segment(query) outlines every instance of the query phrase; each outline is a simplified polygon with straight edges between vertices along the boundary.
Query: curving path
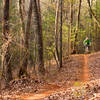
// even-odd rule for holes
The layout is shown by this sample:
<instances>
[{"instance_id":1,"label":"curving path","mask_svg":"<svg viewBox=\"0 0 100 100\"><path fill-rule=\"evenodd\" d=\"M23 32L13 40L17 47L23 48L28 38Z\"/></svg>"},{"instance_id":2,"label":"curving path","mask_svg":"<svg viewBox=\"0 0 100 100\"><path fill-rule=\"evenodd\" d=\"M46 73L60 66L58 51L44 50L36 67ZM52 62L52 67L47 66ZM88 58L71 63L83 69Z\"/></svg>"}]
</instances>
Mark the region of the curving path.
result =
<instances>
[{"instance_id":1,"label":"curving path","mask_svg":"<svg viewBox=\"0 0 100 100\"><path fill-rule=\"evenodd\" d=\"M61 89L61 87L59 87L57 88L55 90L55 88L52 90L47 91L43 93L37 94L26 96L21 97L22 100L41 100L47 96L49 96L51 94L57 92L55 91L60 91L58 92L63 91L67 89ZM88 62L88 55L84 54L85 55L77 55L79 56L83 56L83 60L84 58L83 63L84 63L81 71L80 80L82 82L88 82L89 80L89 75Z\"/></svg>"}]
</instances>

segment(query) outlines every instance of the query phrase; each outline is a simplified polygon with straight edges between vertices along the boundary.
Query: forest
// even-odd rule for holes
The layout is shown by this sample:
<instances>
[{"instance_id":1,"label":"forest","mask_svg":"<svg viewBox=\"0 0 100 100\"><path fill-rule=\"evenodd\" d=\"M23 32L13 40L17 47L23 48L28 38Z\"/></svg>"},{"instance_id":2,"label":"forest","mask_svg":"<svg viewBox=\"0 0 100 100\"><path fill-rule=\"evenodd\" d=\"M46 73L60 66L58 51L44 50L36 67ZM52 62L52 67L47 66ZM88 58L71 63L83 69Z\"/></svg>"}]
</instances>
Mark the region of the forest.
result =
<instances>
[{"instance_id":1,"label":"forest","mask_svg":"<svg viewBox=\"0 0 100 100\"><path fill-rule=\"evenodd\" d=\"M0 0L0 100L100 100L100 41L100 0Z\"/></svg>"}]
</instances>

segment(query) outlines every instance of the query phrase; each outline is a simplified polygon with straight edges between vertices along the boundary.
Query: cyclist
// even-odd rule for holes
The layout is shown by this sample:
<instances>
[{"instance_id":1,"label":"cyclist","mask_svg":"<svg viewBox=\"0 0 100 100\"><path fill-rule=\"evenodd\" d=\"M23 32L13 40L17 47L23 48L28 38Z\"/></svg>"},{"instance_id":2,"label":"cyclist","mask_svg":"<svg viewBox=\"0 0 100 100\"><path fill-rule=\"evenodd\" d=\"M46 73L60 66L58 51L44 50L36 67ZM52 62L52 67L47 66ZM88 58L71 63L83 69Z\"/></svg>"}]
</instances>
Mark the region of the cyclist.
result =
<instances>
[{"instance_id":1,"label":"cyclist","mask_svg":"<svg viewBox=\"0 0 100 100\"><path fill-rule=\"evenodd\" d=\"M85 53L89 53L89 49L90 49L91 42L88 38L87 36L86 38L83 42L85 49Z\"/></svg>"}]
</instances>

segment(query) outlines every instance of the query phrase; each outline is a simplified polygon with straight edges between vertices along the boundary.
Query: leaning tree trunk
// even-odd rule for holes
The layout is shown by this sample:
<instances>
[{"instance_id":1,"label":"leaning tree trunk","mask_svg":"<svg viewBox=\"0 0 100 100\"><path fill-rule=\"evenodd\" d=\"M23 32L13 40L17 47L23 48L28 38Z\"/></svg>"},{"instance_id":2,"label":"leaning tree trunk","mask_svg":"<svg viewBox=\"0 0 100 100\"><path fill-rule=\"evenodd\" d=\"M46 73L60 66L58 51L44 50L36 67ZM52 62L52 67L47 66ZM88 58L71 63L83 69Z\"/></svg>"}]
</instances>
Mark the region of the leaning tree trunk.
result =
<instances>
[{"instance_id":1,"label":"leaning tree trunk","mask_svg":"<svg viewBox=\"0 0 100 100\"><path fill-rule=\"evenodd\" d=\"M32 0L30 0L29 9L28 14L26 27L25 36L25 41L24 46L26 50L26 55L23 61L23 62L22 66L19 72L19 77L25 74L27 75L27 69L29 56L29 45L30 31L31 19L32 15L32 11L33 7L32 4Z\"/></svg>"},{"instance_id":2,"label":"leaning tree trunk","mask_svg":"<svg viewBox=\"0 0 100 100\"><path fill-rule=\"evenodd\" d=\"M45 74L44 64L43 55L43 45L42 32L42 28L40 18L40 13L38 12L40 12L37 5L37 0L33 0L33 6L34 10L33 8L34 19L33 17L34 25L34 31L37 35L37 38L38 42L37 40L38 46L38 68L39 74L43 74L41 75Z\"/></svg>"},{"instance_id":3,"label":"leaning tree trunk","mask_svg":"<svg viewBox=\"0 0 100 100\"><path fill-rule=\"evenodd\" d=\"M9 29L9 3L10 5L9 0L5 0L4 5L4 9L3 24L3 38L2 53L2 78L5 82L6 86L8 86L8 84L12 79L11 67L10 62L11 56L9 48L10 48L11 39Z\"/></svg>"},{"instance_id":4,"label":"leaning tree trunk","mask_svg":"<svg viewBox=\"0 0 100 100\"><path fill-rule=\"evenodd\" d=\"M62 66L62 24L63 26L62 17L63 19L62 12L62 6L63 2L64 1L60 0L60 53L59 57L60 69Z\"/></svg>"},{"instance_id":5,"label":"leaning tree trunk","mask_svg":"<svg viewBox=\"0 0 100 100\"><path fill-rule=\"evenodd\" d=\"M90 0L87 0L90 12L92 15L92 16L99 27L100 27L100 22L97 17L93 11L91 7Z\"/></svg>"}]
</instances>

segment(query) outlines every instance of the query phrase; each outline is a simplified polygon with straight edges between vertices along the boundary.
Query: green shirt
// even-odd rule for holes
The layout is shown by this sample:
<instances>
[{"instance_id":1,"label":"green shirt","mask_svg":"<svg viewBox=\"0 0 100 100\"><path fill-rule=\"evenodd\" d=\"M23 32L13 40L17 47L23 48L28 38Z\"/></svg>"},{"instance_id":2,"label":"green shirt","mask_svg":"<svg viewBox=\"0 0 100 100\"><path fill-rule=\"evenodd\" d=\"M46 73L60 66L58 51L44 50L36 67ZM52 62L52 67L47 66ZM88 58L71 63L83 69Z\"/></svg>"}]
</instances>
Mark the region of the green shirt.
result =
<instances>
[{"instance_id":1,"label":"green shirt","mask_svg":"<svg viewBox=\"0 0 100 100\"><path fill-rule=\"evenodd\" d=\"M90 41L91 42L88 38L87 40L84 40L83 44L86 45L90 45Z\"/></svg>"}]
</instances>

